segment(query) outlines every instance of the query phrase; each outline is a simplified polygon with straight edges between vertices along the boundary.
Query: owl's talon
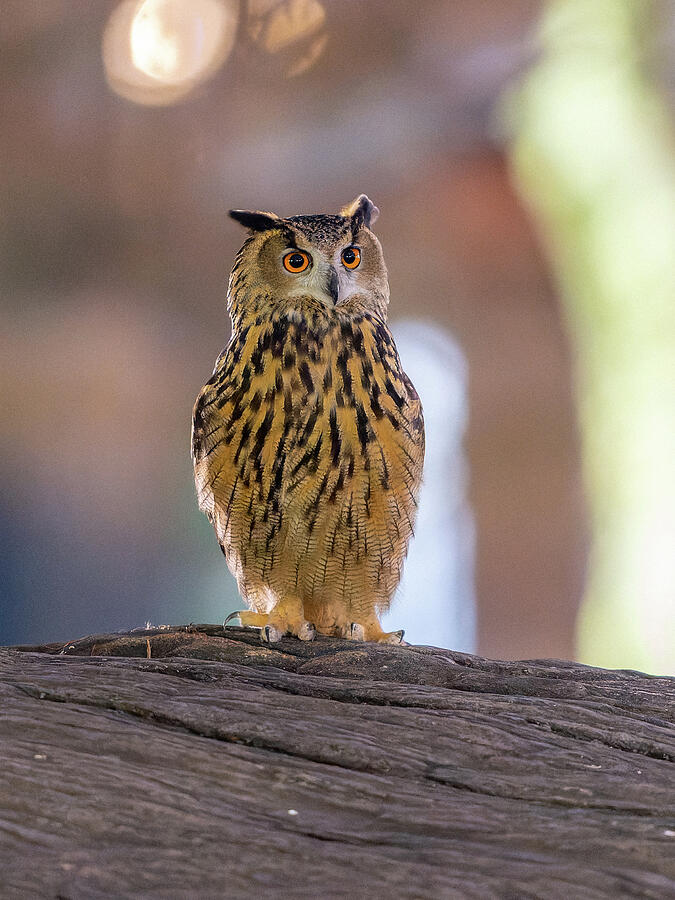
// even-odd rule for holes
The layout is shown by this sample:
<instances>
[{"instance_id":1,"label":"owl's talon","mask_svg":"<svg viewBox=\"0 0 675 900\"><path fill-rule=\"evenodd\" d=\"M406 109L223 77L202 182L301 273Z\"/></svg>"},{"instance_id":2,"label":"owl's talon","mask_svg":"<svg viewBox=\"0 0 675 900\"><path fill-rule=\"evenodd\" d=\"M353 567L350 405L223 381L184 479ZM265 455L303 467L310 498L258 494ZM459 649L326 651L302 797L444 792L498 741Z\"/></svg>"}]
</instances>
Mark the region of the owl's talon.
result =
<instances>
[{"instance_id":1,"label":"owl's talon","mask_svg":"<svg viewBox=\"0 0 675 900\"><path fill-rule=\"evenodd\" d=\"M235 611L228 615L223 624L224 628L228 627L228 623L234 618L239 618L241 627L263 628L268 622L268 615L255 612L251 610L241 610Z\"/></svg>"},{"instance_id":2,"label":"owl's talon","mask_svg":"<svg viewBox=\"0 0 675 900\"><path fill-rule=\"evenodd\" d=\"M283 634L280 629L273 625L265 625L261 630L260 637L262 642L271 644L279 642L282 638Z\"/></svg>"},{"instance_id":3,"label":"owl's talon","mask_svg":"<svg viewBox=\"0 0 675 900\"><path fill-rule=\"evenodd\" d=\"M350 632L349 636L351 640L361 642L365 641L365 630L362 624L356 623L351 623L350 628Z\"/></svg>"}]
</instances>

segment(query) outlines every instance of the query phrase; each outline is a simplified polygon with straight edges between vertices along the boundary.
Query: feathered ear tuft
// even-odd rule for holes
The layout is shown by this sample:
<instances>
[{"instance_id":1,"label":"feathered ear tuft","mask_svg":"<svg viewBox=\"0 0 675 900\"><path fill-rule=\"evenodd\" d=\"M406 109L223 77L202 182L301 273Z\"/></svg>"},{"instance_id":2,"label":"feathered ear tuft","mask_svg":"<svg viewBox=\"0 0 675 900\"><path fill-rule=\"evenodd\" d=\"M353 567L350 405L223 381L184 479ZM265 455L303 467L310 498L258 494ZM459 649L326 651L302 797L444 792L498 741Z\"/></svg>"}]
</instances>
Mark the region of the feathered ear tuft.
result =
<instances>
[{"instance_id":1,"label":"feathered ear tuft","mask_svg":"<svg viewBox=\"0 0 675 900\"><path fill-rule=\"evenodd\" d=\"M265 211L234 210L234 209L229 211L230 217L253 232L269 230L269 229L279 227L280 223L279 217L273 213Z\"/></svg>"},{"instance_id":2,"label":"feathered ear tuft","mask_svg":"<svg viewBox=\"0 0 675 900\"><path fill-rule=\"evenodd\" d=\"M362 226L369 227L376 222L379 215L379 210L365 194L361 194L349 204L341 209L340 214L345 217L351 218L355 231Z\"/></svg>"}]
</instances>

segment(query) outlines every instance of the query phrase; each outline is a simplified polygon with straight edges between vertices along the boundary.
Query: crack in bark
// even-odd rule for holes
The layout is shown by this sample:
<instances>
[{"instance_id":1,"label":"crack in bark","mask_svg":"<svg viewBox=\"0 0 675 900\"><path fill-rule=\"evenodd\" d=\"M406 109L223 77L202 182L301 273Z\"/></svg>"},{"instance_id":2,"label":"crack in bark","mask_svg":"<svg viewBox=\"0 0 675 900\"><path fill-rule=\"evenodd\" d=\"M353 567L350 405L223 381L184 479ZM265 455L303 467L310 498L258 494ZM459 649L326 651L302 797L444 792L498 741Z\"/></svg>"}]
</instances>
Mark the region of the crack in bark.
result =
<instances>
[{"instance_id":1,"label":"crack in bark","mask_svg":"<svg viewBox=\"0 0 675 900\"><path fill-rule=\"evenodd\" d=\"M574 801L573 797L568 799L557 796L552 796L545 798L527 797L522 794L494 791L479 788L457 779L436 775L432 772L424 776L427 780L482 796L517 801L544 807L559 807L567 809L588 810L595 810L609 812L614 812L620 815L633 815L648 818L664 819L660 813L642 808L618 806L608 804Z\"/></svg>"},{"instance_id":2,"label":"crack in bark","mask_svg":"<svg viewBox=\"0 0 675 900\"><path fill-rule=\"evenodd\" d=\"M618 750L649 758L670 762L675 761L675 754L670 754L666 751L647 747L639 747L618 740L612 741L598 735L576 729L572 726L564 726L526 717L525 721L540 727L553 733L586 743L597 742L609 748Z\"/></svg>"}]
</instances>

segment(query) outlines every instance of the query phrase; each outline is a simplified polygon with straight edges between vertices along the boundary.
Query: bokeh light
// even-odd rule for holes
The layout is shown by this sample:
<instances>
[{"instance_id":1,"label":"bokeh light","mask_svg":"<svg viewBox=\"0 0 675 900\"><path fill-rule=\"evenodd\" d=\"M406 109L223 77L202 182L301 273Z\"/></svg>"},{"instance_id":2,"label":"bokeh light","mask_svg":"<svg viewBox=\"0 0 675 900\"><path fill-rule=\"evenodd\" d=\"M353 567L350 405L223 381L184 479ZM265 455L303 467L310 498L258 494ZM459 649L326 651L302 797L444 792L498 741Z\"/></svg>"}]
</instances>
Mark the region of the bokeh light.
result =
<instances>
[{"instance_id":1,"label":"bokeh light","mask_svg":"<svg viewBox=\"0 0 675 900\"><path fill-rule=\"evenodd\" d=\"M162 106L172 104L187 97L196 87L214 74L232 51L237 31L239 7L237 0L126 0L115 9L108 22L103 39L103 57L108 83L116 93L137 103Z\"/></svg>"},{"instance_id":2,"label":"bokeh light","mask_svg":"<svg viewBox=\"0 0 675 900\"><path fill-rule=\"evenodd\" d=\"M291 78L305 73L318 61L326 46L328 38L325 29L326 12L319 0L250 0L248 7L248 31L252 40L269 54L278 58L281 62L283 71L286 77Z\"/></svg>"}]
</instances>

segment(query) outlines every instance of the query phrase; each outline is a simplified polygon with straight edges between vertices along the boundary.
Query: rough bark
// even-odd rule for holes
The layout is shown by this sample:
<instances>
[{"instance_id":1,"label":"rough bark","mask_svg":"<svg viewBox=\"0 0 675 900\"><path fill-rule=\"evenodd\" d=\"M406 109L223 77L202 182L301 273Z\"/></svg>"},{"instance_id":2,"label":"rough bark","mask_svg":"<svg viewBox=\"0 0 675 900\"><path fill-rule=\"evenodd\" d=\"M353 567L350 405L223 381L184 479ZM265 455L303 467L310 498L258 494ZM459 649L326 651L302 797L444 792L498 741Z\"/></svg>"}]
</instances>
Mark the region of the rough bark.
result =
<instances>
[{"instance_id":1,"label":"rough bark","mask_svg":"<svg viewBox=\"0 0 675 900\"><path fill-rule=\"evenodd\" d=\"M461 898L663 898L675 896L675 732L675 681L636 673L601 670L558 661L499 662L428 647L392 647L325 639L308 644L290 638L271 648L260 645L255 632L209 625L94 636L63 645L0 650L0 878L3 896L81 898L118 897Z\"/></svg>"}]
</instances>

